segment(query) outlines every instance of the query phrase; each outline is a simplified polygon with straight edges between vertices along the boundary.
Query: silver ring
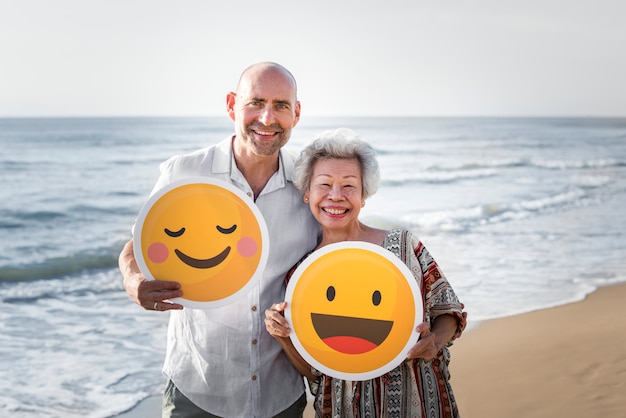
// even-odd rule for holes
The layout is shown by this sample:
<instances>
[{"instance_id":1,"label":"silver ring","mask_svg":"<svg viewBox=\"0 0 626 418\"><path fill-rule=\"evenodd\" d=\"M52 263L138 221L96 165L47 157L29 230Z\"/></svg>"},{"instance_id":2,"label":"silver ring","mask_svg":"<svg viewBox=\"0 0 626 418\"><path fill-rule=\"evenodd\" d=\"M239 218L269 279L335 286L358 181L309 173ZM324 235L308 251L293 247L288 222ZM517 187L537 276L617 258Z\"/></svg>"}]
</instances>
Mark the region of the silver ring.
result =
<instances>
[{"instance_id":1,"label":"silver ring","mask_svg":"<svg viewBox=\"0 0 626 418\"><path fill-rule=\"evenodd\" d=\"M157 306L158 302L156 301L155 300L153 307L154 310L157 310Z\"/></svg>"}]
</instances>

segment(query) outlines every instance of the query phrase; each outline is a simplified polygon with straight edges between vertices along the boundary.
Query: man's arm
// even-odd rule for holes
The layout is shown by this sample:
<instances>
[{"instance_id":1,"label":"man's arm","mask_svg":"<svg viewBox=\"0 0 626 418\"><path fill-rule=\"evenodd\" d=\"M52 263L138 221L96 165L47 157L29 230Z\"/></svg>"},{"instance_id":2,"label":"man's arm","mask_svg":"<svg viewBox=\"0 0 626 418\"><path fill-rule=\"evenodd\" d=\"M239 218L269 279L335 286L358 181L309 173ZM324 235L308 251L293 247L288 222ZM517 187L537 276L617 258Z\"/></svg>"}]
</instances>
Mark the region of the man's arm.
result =
<instances>
[{"instance_id":1,"label":"man's arm","mask_svg":"<svg viewBox=\"0 0 626 418\"><path fill-rule=\"evenodd\" d=\"M126 243L119 256L118 260L119 268L124 280L124 287L130 298L140 306L147 310L153 310L164 311L174 309L183 309L182 305L164 301L174 298L183 296L178 282L151 280L146 279L140 271L134 255L133 242L132 239Z\"/></svg>"}]
</instances>

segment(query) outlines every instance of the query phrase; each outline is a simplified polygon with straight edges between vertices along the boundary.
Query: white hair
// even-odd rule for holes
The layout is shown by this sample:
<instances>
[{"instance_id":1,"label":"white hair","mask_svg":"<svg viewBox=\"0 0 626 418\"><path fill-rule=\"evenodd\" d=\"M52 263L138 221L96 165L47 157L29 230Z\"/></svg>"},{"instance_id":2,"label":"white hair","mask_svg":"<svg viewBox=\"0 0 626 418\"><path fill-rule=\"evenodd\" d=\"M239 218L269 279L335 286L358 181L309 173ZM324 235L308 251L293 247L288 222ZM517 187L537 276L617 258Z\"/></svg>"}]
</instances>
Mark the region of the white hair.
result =
<instances>
[{"instance_id":1,"label":"white hair","mask_svg":"<svg viewBox=\"0 0 626 418\"><path fill-rule=\"evenodd\" d=\"M333 130L325 131L303 149L296 161L294 185L302 192L308 192L314 165L317 161L323 159L356 159L361 167L363 200L377 192L380 175L375 151L371 145L363 140L352 130L345 128Z\"/></svg>"}]
</instances>

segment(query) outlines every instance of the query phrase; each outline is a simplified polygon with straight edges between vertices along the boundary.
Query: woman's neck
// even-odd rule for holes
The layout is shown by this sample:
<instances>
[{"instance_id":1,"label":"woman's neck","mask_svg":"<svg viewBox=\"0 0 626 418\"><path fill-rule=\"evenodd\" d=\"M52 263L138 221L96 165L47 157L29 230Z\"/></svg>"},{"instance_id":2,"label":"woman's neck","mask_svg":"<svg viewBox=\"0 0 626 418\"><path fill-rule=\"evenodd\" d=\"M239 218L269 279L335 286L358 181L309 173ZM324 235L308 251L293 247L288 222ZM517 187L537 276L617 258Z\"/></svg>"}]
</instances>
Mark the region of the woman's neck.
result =
<instances>
[{"instance_id":1,"label":"woman's neck","mask_svg":"<svg viewBox=\"0 0 626 418\"><path fill-rule=\"evenodd\" d=\"M350 241L363 241L372 243L381 246L388 232L388 231L371 227L364 224L359 221L356 227L344 230L334 230L322 228L322 239L317 248L320 248L327 245L339 242Z\"/></svg>"}]
</instances>

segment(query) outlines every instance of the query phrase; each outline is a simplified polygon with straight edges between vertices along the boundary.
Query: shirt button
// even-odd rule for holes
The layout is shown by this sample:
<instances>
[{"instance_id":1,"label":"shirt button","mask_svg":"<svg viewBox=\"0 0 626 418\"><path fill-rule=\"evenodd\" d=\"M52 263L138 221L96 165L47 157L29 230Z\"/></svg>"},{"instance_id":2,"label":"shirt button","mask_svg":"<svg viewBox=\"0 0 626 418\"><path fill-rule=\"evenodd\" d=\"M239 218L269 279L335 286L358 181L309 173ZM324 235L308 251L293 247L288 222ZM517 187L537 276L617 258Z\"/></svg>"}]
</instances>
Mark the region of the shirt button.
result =
<instances>
[{"instance_id":1,"label":"shirt button","mask_svg":"<svg viewBox=\"0 0 626 418\"><path fill-rule=\"evenodd\" d=\"M253 345L256 345L257 344L257 340L255 339L253 339L252 342Z\"/></svg>"},{"instance_id":2,"label":"shirt button","mask_svg":"<svg viewBox=\"0 0 626 418\"><path fill-rule=\"evenodd\" d=\"M256 311L257 309L257 307L256 306L252 306L251 310L252 308L252 311Z\"/></svg>"},{"instance_id":3,"label":"shirt button","mask_svg":"<svg viewBox=\"0 0 626 418\"><path fill-rule=\"evenodd\" d=\"M252 197L252 192L247 192L247 195L250 197Z\"/></svg>"},{"instance_id":4,"label":"shirt button","mask_svg":"<svg viewBox=\"0 0 626 418\"><path fill-rule=\"evenodd\" d=\"M252 378L253 381L256 381L257 380L257 376L255 375L253 375Z\"/></svg>"}]
</instances>

